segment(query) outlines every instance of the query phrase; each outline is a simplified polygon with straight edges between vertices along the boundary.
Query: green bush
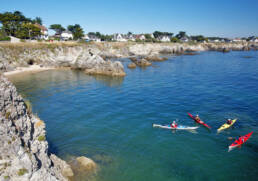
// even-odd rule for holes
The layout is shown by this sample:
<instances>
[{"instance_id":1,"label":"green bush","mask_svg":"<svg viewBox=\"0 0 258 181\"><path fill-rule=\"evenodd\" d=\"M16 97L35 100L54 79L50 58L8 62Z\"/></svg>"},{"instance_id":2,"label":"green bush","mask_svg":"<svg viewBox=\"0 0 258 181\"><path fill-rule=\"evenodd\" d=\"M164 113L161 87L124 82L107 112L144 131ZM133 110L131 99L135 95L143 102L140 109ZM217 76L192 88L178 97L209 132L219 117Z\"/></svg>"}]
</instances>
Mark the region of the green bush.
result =
<instances>
[{"instance_id":1,"label":"green bush","mask_svg":"<svg viewBox=\"0 0 258 181\"><path fill-rule=\"evenodd\" d=\"M0 37L0 41L10 41L12 39L9 37Z\"/></svg>"},{"instance_id":2,"label":"green bush","mask_svg":"<svg viewBox=\"0 0 258 181\"><path fill-rule=\"evenodd\" d=\"M177 43L175 42L180 42L180 41L177 37L173 37L169 40L171 40L171 42Z\"/></svg>"},{"instance_id":3,"label":"green bush","mask_svg":"<svg viewBox=\"0 0 258 181\"><path fill-rule=\"evenodd\" d=\"M17 174L20 176L25 175L23 174L28 173L28 170L25 168L21 168L23 169L19 169Z\"/></svg>"},{"instance_id":4,"label":"green bush","mask_svg":"<svg viewBox=\"0 0 258 181\"><path fill-rule=\"evenodd\" d=\"M38 141L45 141L46 139L44 135L42 135L38 137Z\"/></svg>"},{"instance_id":5,"label":"green bush","mask_svg":"<svg viewBox=\"0 0 258 181\"><path fill-rule=\"evenodd\" d=\"M10 179L10 177L8 176L4 176L4 179Z\"/></svg>"}]
</instances>

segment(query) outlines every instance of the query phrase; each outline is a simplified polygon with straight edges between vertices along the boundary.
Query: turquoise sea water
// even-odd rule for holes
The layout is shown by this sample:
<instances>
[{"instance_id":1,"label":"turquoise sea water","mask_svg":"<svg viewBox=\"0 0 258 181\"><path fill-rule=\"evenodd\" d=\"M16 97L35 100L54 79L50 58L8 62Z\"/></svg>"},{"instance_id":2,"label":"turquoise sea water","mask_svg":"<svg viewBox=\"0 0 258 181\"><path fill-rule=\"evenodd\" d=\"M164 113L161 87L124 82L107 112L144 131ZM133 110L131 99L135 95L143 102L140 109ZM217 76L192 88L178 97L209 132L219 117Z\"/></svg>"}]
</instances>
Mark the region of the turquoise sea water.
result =
<instances>
[{"instance_id":1,"label":"turquoise sea water","mask_svg":"<svg viewBox=\"0 0 258 181\"><path fill-rule=\"evenodd\" d=\"M217 52L204 52L198 55L171 57L167 61L154 63L154 65L145 69L137 68L133 70L125 69L127 76L123 78L113 78L101 76L89 76L80 71L55 70L17 77L12 80L22 94L33 103L33 112L46 122L47 136L52 151L62 158L66 159L71 155L79 156L84 155L96 161L99 166L99 170L94 180L101 181L155 181L160 180L165 181L206 180L257 180L258 168L258 52L251 51L247 52L232 52L225 54ZM213 128L210 131L200 125L196 132L182 131L171 132L173 131L156 128L152 128L152 123L161 124L169 124L173 120L178 119L178 123L184 125L197 126L187 115L187 111L193 114L199 114L200 118ZM253 135L242 148L227 152L228 146L234 141L227 138L249 133L254 130ZM221 126L226 118L238 118L233 128L218 134L216 133L216 129ZM124 66L131 61L123 59ZM244 56L252 56L252 58L244 58ZM77 180L85 180L84 177Z\"/></svg>"}]
</instances>

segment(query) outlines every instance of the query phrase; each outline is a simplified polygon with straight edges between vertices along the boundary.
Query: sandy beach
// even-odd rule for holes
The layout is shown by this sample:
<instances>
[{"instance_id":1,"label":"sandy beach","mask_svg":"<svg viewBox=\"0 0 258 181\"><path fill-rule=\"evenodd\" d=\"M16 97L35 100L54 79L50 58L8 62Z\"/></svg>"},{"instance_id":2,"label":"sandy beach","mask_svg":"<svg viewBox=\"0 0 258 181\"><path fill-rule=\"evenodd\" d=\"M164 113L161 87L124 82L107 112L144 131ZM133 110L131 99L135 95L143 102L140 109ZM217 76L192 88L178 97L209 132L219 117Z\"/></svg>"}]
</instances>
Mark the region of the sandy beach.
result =
<instances>
[{"instance_id":1,"label":"sandy beach","mask_svg":"<svg viewBox=\"0 0 258 181\"><path fill-rule=\"evenodd\" d=\"M41 67L38 65L32 65L28 67L18 67L14 70L13 71L5 72L3 74L8 77L9 76L16 75L24 73L36 73L49 70L54 69L56 68L52 67Z\"/></svg>"}]
</instances>

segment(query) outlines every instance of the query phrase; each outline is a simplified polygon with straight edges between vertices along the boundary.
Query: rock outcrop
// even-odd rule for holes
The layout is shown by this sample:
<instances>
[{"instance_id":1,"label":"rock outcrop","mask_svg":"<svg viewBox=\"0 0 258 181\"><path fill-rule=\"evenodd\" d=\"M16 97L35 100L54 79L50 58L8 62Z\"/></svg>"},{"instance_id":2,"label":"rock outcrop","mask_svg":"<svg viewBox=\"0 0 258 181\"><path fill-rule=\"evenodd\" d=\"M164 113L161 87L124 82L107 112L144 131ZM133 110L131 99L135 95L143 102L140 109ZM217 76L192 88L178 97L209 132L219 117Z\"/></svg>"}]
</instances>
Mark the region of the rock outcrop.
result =
<instances>
[{"instance_id":1,"label":"rock outcrop","mask_svg":"<svg viewBox=\"0 0 258 181\"><path fill-rule=\"evenodd\" d=\"M19 66L28 66L33 64L37 64L43 67L70 67L74 69L80 69L85 71L85 73L92 74L97 74L113 76L125 76L124 68L120 61L116 61L104 60L101 56L101 51L95 47L79 46L70 47L68 46L46 47L43 44L42 47L35 48L31 47L28 48L24 47L0 47L0 69L3 71L10 71Z\"/></svg>"},{"instance_id":2,"label":"rock outcrop","mask_svg":"<svg viewBox=\"0 0 258 181\"><path fill-rule=\"evenodd\" d=\"M152 65L153 64L144 58L140 57L131 57L130 60L135 64L140 67L144 67Z\"/></svg>"},{"instance_id":3,"label":"rock outcrop","mask_svg":"<svg viewBox=\"0 0 258 181\"><path fill-rule=\"evenodd\" d=\"M128 64L128 66L127 67L131 69L136 68L136 64L132 62L133 63Z\"/></svg>"},{"instance_id":4,"label":"rock outcrop","mask_svg":"<svg viewBox=\"0 0 258 181\"><path fill-rule=\"evenodd\" d=\"M48 147L48 143L46 140L45 123L41 120L32 114L30 104L25 102L17 92L15 87L4 77L0 75L0 127L0 180L34 181L45 180L43 181L67 180L73 173L69 165L54 155L49 156Z\"/></svg>"}]
</instances>

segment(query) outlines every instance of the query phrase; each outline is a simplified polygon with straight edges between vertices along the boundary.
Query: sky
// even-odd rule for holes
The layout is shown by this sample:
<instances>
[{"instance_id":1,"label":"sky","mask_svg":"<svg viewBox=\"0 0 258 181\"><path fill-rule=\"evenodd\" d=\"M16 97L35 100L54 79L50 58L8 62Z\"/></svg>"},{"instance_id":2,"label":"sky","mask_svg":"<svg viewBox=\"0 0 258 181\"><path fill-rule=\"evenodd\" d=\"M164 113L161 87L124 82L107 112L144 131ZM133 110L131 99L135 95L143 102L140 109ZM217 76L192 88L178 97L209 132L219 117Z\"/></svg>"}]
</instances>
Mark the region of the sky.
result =
<instances>
[{"instance_id":1,"label":"sky","mask_svg":"<svg viewBox=\"0 0 258 181\"><path fill-rule=\"evenodd\" d=\"M104 34L123 33L130 31L134 33L151 33L155 31L161 31L172 32L176 34L180 31L185 31L189 35L193 35L216 36L233 38L234 37L239 37L258 36L258 0L0 0L0 13L8 11L12 12L17 10L22 12L25 16L30 18L41 17L44 25L48 27L52 24L61 24L64 28L68 25L79 24L83 27L85 33L98 31Z\"/></svg>"}]
</instances>

